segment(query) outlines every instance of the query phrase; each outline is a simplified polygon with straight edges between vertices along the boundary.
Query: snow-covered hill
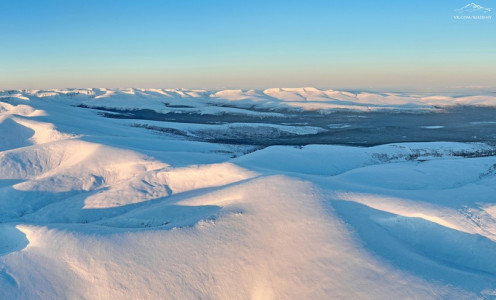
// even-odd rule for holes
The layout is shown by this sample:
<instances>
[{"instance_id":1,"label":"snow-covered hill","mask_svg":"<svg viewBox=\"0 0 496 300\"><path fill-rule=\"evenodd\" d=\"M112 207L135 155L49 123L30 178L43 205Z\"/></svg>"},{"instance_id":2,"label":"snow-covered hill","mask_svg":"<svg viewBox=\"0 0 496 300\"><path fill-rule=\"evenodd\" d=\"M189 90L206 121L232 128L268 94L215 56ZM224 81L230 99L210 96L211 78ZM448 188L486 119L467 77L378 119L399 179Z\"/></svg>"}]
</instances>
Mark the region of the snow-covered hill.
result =
<instances>
[{"instance_id":1,"label":"snow-covered hill","mask_svg":"<svg viewBox=\"0 0 496 300\"><path fill-rule=\"evenodd\" d=\"M201 109L203 113L215 113L219 111L229 111L230 105L236 108L283 109L321 110L340 109L368 110L387 109L421 109L447 106L464 105L496 106L496 95L489 93L473 95L450 94L396 93L352 92L333 90L325 90L308 88L274 88L263 90L222 90L218 91L208 90L172 89L140 89L136 88L118 89L91 88L85 89L21 90L0 90L0 99L18 99L27 100L37 98L52 99L67 98L79 101L84 105L99 107L153 109L163 112L174 110L188 111Z\"/></svg>"},{"instance_id":2,"label":"snow-covered hill","mask_svg":"<svg viewBox=\"0 0 496 300\"><path fill-rule=\"evenodd\" d=\"M492 95L465 96L359 93L304 88L232 91L141 89L92 89L0 92L0 299L473 299L492 299L496 294L496 155L493 107L496 101Z\"/></svg>"}]
</instances>

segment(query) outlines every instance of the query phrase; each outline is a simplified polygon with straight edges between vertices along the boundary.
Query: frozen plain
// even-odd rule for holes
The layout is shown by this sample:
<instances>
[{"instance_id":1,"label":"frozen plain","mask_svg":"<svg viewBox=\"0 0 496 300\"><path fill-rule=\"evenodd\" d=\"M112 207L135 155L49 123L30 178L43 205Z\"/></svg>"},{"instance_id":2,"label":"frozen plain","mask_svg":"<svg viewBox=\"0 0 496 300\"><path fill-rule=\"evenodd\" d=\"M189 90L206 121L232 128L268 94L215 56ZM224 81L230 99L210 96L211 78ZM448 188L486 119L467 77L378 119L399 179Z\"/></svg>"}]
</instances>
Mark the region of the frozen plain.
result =
<instances>
[{"instance_id":1,"label":"frozen plain","mask_svg":"<svg viewBox=\"0 0 496 300\"><path fill-rule=\"evenodd\" d=\"M237 90L213 91L174 89L89 89L0 91L0 299L494 299L496 295L496 103L495 95L431 95L399 93L349 92L303 88L299 89Z\"/></svg>"}]
</instances>

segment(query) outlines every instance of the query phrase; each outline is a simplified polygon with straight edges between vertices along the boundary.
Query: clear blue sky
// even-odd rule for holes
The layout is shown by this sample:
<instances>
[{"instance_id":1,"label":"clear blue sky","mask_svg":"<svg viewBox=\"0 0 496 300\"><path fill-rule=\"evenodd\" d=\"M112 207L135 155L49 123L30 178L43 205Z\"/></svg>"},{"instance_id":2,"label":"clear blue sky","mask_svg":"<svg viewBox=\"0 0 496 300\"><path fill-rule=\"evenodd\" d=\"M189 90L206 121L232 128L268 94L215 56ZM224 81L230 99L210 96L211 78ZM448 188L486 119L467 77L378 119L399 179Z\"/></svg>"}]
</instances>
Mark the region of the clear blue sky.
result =
<instances>
[{"instance_id":1,"label":"clear blue sky","mask_svg":"<svg viewBox=\"0 0 496 300\"><path fill-rule=\"evenodd\" d=\"M465 86L496 86L496 0L482 0L475 3L494 9L492 20L453 20L454 10L472 1L447 0L385 1L355 0L257 1L161 0L134 1L120 0L0 0L0 89L22 88L99 87L175 87L198 88L250 88L312 86L325 88L406 89L447 89Z\"/></svg>"}]
</instances>

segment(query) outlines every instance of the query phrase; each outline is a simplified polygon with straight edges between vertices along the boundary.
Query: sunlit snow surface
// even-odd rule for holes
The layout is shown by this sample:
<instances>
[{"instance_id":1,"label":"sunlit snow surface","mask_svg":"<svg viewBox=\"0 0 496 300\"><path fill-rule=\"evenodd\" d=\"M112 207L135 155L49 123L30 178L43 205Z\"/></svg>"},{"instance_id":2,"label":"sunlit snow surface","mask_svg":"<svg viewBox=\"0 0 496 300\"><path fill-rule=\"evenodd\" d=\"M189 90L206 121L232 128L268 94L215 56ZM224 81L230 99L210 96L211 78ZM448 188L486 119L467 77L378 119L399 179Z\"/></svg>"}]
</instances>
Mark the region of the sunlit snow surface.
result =
<instances>
[{"instance_id":1,"label":"sunlit snow surface","mask_svg":"<svg viewBox=\"0 0 496 300\"><path fill-rule=\"evenodd\" d=\"M354 92L302 88L298 89L238 90L215 91L171 89L101 89L0 91L0 299L473 299L494 299L496 292L496 99L495 95L442 95Z\"/></svg>"}]
</instances>

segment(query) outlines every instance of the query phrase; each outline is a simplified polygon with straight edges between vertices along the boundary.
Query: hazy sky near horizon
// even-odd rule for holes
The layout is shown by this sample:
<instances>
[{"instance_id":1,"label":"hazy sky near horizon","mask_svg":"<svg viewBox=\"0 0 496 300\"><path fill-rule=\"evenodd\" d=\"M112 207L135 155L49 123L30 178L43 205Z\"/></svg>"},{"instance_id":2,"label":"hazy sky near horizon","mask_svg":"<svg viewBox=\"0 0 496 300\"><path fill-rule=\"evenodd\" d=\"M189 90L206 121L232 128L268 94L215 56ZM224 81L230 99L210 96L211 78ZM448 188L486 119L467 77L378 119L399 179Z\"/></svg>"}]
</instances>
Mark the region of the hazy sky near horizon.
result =
<instances>
[{"instance_id":1,"label":"hazy sky near horizon","mask_svg":"<svg viewBox=\"0 0 496 300\"><path fill-rule=\"evenodd\" d=\"M118 0L1 0L0 5L0 89L83 87L248 88L313 86L327 88L408 90L446 90L464 87L496 87L496 0L482 0L475 3L493 9L490 20L454 20L455 9L465 6L472 1L446 0L388 1L348 0L264 1L156 0L138 1Z\"/></svg>"}]
</instances>

